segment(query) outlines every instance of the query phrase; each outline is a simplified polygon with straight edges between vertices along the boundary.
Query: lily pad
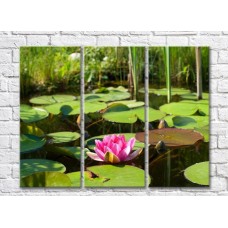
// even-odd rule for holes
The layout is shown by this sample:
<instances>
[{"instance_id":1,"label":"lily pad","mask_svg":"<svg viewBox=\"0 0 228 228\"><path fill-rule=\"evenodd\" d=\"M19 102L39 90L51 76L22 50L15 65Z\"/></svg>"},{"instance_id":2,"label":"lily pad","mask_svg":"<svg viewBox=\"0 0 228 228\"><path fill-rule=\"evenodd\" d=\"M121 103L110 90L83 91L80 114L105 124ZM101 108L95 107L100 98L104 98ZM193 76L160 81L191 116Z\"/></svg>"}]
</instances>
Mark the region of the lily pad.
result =
<instances>
[{"instance_id":1,"label":"lily pad","mask_svg":"<svg viewBox=\"0 0 228 228\"><path fill-rule=\"evenodd\" d=\"M59 172L64 173L66 170L65 166L62 164L58 162L50 160L44 159L22 159L20 162L20 174L21 178L31 175L34 173L38 172L51 171Z\"/></svg>"},{"instance_id":2,"label":"lily pad","mask_svg":"<svg viewBox=\"0 0 228 228\"><path fill-rule=\"evenodd\" d=\"M179 102L182 103L186 103L196 105L201 115L209 115L209 101L207 100L191 101L193 100L183 100Z\"/></svg>"},{"instance_id":3,"label":"lily pad","mask_svg":"<svg viewBox=\"0 0 228 228\"><path fill-rule=\"evenodd\" d=\"M39 149L45 145L46 141L46 139L45 138L41 138L34 135L26 135L22 134L20 137L20 151L22 154L27 153L38 150Z\"/></svg>"},{"instance_id":4,"label":"lily pad","mask_svg":"<svg viewBox=\"0 0 228 228\"><path fill-rule=\"evenodd\" d=\"M95 144L95 143L96 138L97 140L101 140L102 141L104 137L104 136L108 136L106 135L99 135L101 136L97 136L90 138L84 142L89 149L94 150ZM130 138L135 137L135 133L113 133L116 134L124 135L126 140L130 140ZM140 142L136 140L133 150L136 150L140 148L144 148L144 142ZM112 135L111 133L110 135Z\"/></svg>"},{"instance_id":5,"label":"lily pad","mask_svg":"<svg viewBox=\"0 0 228 228\"><path fill-rule=\"evenodd\" d=\"M127 123L131 124L136 122L137 120L137 116L134 110L128 110L126 111L110 112L105 113L101 116L106 120L111 122L120 123Z\"/></svg>"},{"instance_id":6,"label":"lily pad","mask_svg":"<svg viewBox=\"0 0 228 228\"><path fill-rule=\"evenodd\" d=\"M125 105L129 108L134 108L144 106L144 102L140 101L132 100L125 100L123 101L117 101L109 103L108 106L115 104L121 104Z\"/></svg>"},{"instance_id":7,"label":"lily pad","mask_svg":"<svg viewBox=\"0 0 228 228\"><path fill-rule=\"evenodd\" d=\"M70 178L65 174L58 172L38 172L26 177L22 178L20 183L20 187L71 187L72 185Z\"/></svg>"},{"instance_id":8,"label":"lily pad","mask_svg":"<svg viewBox=\"0 0 228 228\"><path fill-rule=\"evenodd\" d=\"M107 107L106 103L102 102L86 102L84 103L85 111L84 110L85 114L96 112L106 108Z\"/></svg>"},{"instance_id":9,"label":"lily pad","mask_svg":"<svg viewBox=\"0 0 228 228\"><path fill-rule=\"evenodd\" d=\"M32 106L22 104L20 107L20 117L24 123L30 123L38 121L46 118L50 114L47 111L42 108L38 107L30 107Z\"/></svg>"},{"instance_id":10,"label":"lily pad","mask_svg":"<svg viewBox=\"0 0 228 228\"><path fill-rule=\"evenodd\" d=\"M75 96L69 95L52 95L48 96L41 96L33 98L29 100L30 102L30 103L42 105L47 105L57 103L69 101L75 100L76 98Z\"/></svg>"},{"instance_id":11,"label":"lily pad","mask_svg":"<svg viewBox=\"0 0 228 228\"><path fill-rule=\"evenodd\" d=\"M127 89L126 88L122 86L117 86L119 87L102 87L98 89L94 89L93 92L96 93L109 93L111 91L117 91L126 92L129 90Z\"/></svg>"},{"instance_id":12,"label":"lily pad","mask_svg":"<svg viewBox=\"0 0 228 228\"><path fill-rule=\"evenodd\" d=\"M171 103L160 106L160 110L165 113L170 114L184 116L189 116L195 114L197 112L198 108L196 104L192 104L186 103L185 104L178 102L175 102Z\"/></svg>"},{"instance_id":13,"label":"lily pad","mask_svg":"<svg viewBox=\"0 0 228 228\"><path fill-rule=\"evenodd\" d=\"M159 96L167 96L167 88L157 89L150 88L148 91L149 93L153 93ZM171 94L174 95L181 95L190 93L190 90L189 90L182 88L171 88ZM138 91L141 93L145 93L145 89L143 88L142 88Z\"/></svg>"},{"instance_id":14,"label":"lily pad","mask_svg":"<svg viewBox=\"0 0 228 228\"><path fill-rule=\"evenodd\" d=\"M161 118L165 117L166 114L160 111L161 110L156 110L152 108L149 107L148 110L149 114L148 118L149 117L148 121L151 122L153 121L163 119ZM135 109L136 114L140 120L143 120L141 121L145 122L145 109L143 108L137 108L139 109Z\"/></svg>"},{"instance_id":15,"label":"lily pad","mask_svg":"<svg viewBox=\"0 0 228 228\"><path fill-rule=\"evenodd\" d=\"M76 132L57 132L53 133L47 134L47 136L52 138L53 139L53 143L61 143L73 141L78 140L76 139L80 138L80 134Z\"/></svg>"},{"instance_id":16,"label":"lily pad","mask_svg":"<svg viewBox=\"0 0 228 228\"><path fill-rule=\"evenodd\" d=\"M166 116L164 119L167 123L169 127L173 127L173 126L177 128L188 129L200 128L205 126L209 124L209 120L208 116Z\"/></svg>"},{"instance_id":17,"label":"lily pad","mask_svg":"<svg viewBox=\"0 0 228 228\"><path fill-rule=\"evenodd\" d=\"M110 91L109 93L105 94L101 93L91 94L85 94L85 101L93 102L96 101L101 101L106 102L113 101L124 100L130 98L130 93L126 92L116 91Z\"/></svg>"},{"instance_id":18,"label":"lily pad","mask_svg":"<svg viewBox=\"0 0 228 228\"><path fill-rule=\"evenodd\" d=\"M204 142L209 142L209 125L199 128L194 128L196 132L197 131L200 132L204 137Z\"/></svg>"},{"instance_id":19,"label":"lily pad","mask_svg":"<svg viewBox=\"0 0 228 228\"><path fill-rule=\"evenodd\" d=\"M123 165L101 165L103 166L98 166L88 167L86 170L92 174L86 173L85 178L85 186L88 187L144 187L145 185L145 174L144 170L138 168L133 166ZM96 177L94 179L94 173Z\"/></svg>"},{"instance_id":20,"label":"lily pad","mask_svg":"<svg viewBox=\"0 0 228 228\"><path fill-rule=\"evenodd\" d=\"M81 172L73 172L66 174L70 179L72 184L72 187L80 187L81 183L80 184L81 178ZM85 176L85 171L84 174Z\"/></svg>"},{"instance_id":21,"label":"lily pad","mask_svg":"<svg viewBox=\"0 0 228 228\"><path fill-rule=\"evenodd\" d=\"M184 174L185 178L194 183L201 185L205 185L209 186L209 163L208 161L204 161L206 162L197 163L187 168L184 172Z\"/></svg>"},{"instance_id":22,"label":"lily pad","mask_svg":"<svg viewBox=\"0 0 228 228\"><path fill-rule=\"evenodd\" d=\"M52 152L56 154L70 157L75 158L80 161L81 157L81 148L79 147L60 147L52 145L48 145L46 148L47 151L51 153L52 153ZM85 149L84 157L86 160L87 156L86 152L88 152L88 149Z\"/></svg>"},{"instance_id":23,"label":"lily pad","mask_svg":"<svg viewBox=\"0 0 228 228\"><path fill-rule=\"evenodd\" d=\"M22 123L21 124L21 129L20 127L21 133L25 134L34 135L40 137L44 137L45 134L44 133L42 130L34 125L30 125Z\"/></svg>"},{"instance_id":24,"label":"lily pad","mask_svg":"<svg viewBox=\"0 0 228 228\"><path fill-rule=\"evenodd\" d=\"M191 100L197 100L197 94L195 93L189 93L181 95L181 98ZM204 93L202 94L203 98L204 99L209 99L209 94L208 93Z\"/></svg>"},{"instance_id":25,"label":"lily pad","mask_svg":"<svg viewBox=\"0 0 228 228\"><path fill-rule=\"evenodd\" d=\"M194 145L198 142L203 140L203 136L199 133L192 130L173 128L164 128L160 129L157 129L149 131L149 144L155 146L159 141L163 141L167 147L172 147L176 148L178 147ZM145 138L145 133L143 132L138 132L140 133L136 133L136 139L141 142L144 142Z\"/></svg>"}]
</instances>

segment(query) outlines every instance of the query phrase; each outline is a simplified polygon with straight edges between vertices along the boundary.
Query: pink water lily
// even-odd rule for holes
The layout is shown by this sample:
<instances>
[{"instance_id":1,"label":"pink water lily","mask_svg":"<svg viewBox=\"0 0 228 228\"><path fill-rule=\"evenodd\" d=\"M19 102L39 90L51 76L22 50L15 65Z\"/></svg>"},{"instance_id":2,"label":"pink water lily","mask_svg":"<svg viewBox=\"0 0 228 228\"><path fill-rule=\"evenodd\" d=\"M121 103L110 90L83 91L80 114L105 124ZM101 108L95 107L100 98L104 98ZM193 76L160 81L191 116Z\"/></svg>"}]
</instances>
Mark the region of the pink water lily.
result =
<instances>
[{"instance_id":1,"label":"pink water lily","mask_svg":"<svg viewBox=\"0 0 228 228\"><path fill-rule=\"evenodd\" d=\"M94 140L96 145L94 149L94 151L97 153L87 152L87 155L92 159L98 161L100 161L112 163L117 163L134 159L137 156L142 152L142 147L137 150L131 153L132 150L134 146L136 139L132 138L128 141L127 142L124 135L118 135L112 134L114 135L108 135L104 137L102 141L98 140Z\"/></svg>"}]
</instances>

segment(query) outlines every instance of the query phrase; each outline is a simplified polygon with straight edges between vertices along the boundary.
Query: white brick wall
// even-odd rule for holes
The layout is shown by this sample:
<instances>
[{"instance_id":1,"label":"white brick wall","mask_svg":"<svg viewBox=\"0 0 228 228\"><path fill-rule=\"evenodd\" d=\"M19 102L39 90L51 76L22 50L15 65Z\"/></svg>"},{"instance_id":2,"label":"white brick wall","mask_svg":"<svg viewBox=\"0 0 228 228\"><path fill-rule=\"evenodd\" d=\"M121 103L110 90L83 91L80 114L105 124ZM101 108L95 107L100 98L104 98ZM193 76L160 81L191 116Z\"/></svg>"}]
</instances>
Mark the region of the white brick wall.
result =
<instances>
[{"instance_id":1,"label":"white brick wall","mask_svg":"<svg viewBox=\"0 0 228 228\"><path fill-rule=\"evenodd\" d=\"M16 31L14 32L0 32L0 195L104 195L206 195L228 195L228 50L228 32L168 32L164 31L156 32L151 31L141 32L128 31L112 32L101 31L81 32L68 31L30 32ZM88 45L111 46L117 45L126 46L132 45L141 46L162 46L166 45L175 46L210 46L211 50L210 62L211 114L211 134L210 149L211 171L211 188L174 188L130 189L97 189L93 190L75 189L20 189L19 187L19 76L19 46L35 46L45 45L60 46Z\"/></svg>"}]
</instances>

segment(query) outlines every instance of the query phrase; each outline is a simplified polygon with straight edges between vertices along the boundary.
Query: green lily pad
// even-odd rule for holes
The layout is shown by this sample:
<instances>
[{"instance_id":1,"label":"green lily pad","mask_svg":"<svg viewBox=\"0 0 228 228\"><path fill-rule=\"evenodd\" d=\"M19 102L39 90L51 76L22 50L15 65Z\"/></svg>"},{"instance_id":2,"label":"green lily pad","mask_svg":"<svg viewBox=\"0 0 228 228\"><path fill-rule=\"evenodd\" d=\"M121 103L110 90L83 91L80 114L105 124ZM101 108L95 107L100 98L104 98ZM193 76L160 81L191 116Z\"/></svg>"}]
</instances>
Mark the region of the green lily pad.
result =
<instances>
[{"instance_id":1,"label":"green lily pad","mask_svg":"<svg viewBox=\"0 0 228 228\"><path fill-rule=\"evenodd\" d=\"M145 185L145 174L144 170L138 168L133 166L123 165L101 165L103 166L98 166L88 167L87 169L91 174L87 173L86 172L85 179L85 186L88 187L144 187ZM94 178L92 176L93 173L97 176Z\"/></svg>"},{"instance_id":2,"label":"green lily pad","mask_svg":"<svg viewBox=\"0 0 228 228\"><path fill-rule=\"evenodd\" d=\"M20 107L20 117L24 123L30 123L38 121L46 118L50 114L47 111L42 108L38 107L30 107L32 106L22 104Z\"/></svg>"},{"instance_id":3,"label":"green lily pad","mask_svg":"<svg viewBox=\"0 0 228 228\"><path fill-rule=\"evenodd\" d=\"M80 101L71 101L69 102L59 103L46 106L45 109L49 112L55 115L59 115L57 114L62 113L65 115L75 115L80 114ZM86 102L84 103L85 111L86 114L96 112L106 108L107 106L104 102L100 102L94 101L96 102Z\"/></svg>"},{"instance_id":4,"label":"green lily pad","mask_svg":"<svg viewBox=\"0 0 228 228\"><path fill-rule=\"evenodd\" d=\"M207 116L166 116L164 119L167 123L169 127L173 127L173 126L177 128L188 129L200 128L205 126L209 124L209 117Z\"/></svg>"},{"instance_id":5,"label":"green lily pad","mask_svg":"<svg viewBox=\"0 0 228 228\"><path fill-rule=\"evenodd\" d=\"M66 170L65 166L62 164L58 162L50 160L44 159L22 159L20 162L20 174L21 178L31 175L34 173L39 172L52 171L64 173Z\"/></svg>"},{"instance_id":6,"label":"green lily pad","mask_svg":"<svg viewBox=\"0 0 228 228\"><path fill-rule=\"evenodd\" d=\"M201 133L204 137L204 142L209 142L209 125L199 128L194 128L195 130L196 131Z\"/></svg>"},{"instance_id":7,"label":"green lily pad","mask_svg":"<svg viewBox=\"0 0 228 228\"><path fill-rule=\"evenodd\" d=\"M58 172L38 172L26 177L22 178L20 183L20 187L71 187L72 185L70 178L65 174Z\"/></svg>"},{"instance_id":8,"label":"green lily pad","mask_svg":"<svg viewBox=\"0 0 228 228\"><path fill-rule=\"evenodd\" d=\"M197 112L198 108L196 104L192 104L186 103L185 104L178 102L175 102L171 103L160 106L160 110L165 113L170 114L184 116L189 116L195 114Z\"/></svg>"},{"instance_id":9,"label":"green lily pad","mask_svg":"<svg viewBox=\"0 0 228 228\"><path fill-rule=\"evenodd\" d=\"M30 125L22 123L21 124L21 129L20 127L21 133L25 134L34 135L40 137L44 137L45 134L44 133L42 130L34 125Z\"/></svg>"},{"instance_id":10,"label":"green lily pad","mask_svg":"<svg viewBox=\"0 0 228 228\"><path fill-rule=\"evenodd\" d=\"M118 123L130 123L128 124L135 123L137 120L137 116L135 112L136 111L130 110L126 110L128 111L111 112L107 112L102 115L103 118L108 121Z\"/></svg>"},{"instance_id":11,"label":"green lily pad","mask_svg":"<svg viewBox=\"0 0 228 228\"><path fill-rule=\"evenodd\" d=\"M69 101L75 100L76 98L75 96L69 95L52 95L48 96L41 96L33 98L29 100L30 102L30 103L42 105L47 105L57 103Z\"/></svg>"},{"instance_id":12,"label":"green lily pad","mask_svg":"<svg viewBox=\"0 0 228 228\"><path fill-rule=\"evenodd\" d=\"M109 93L111 91L117 91L126 92L129 90L127 89L126 88L122 86L117 86L119 87L103 87L96 89L93 90L94 93Z\"/></svg>"},{"instance_id":13,"label":"green lily pad","mask_svg":"<svg viewBox=\"0 0 228 228\"><path fill-rule=\"evenodd\" d=\"M197 163L187 168L184 172L184 174L185 178L194 183L201 185L209 185L209 163L208 161L204 161L206 162Z\"/></svg>"},{"instance_id":14,"label":"green lily pad","mask_svg":"<svg viewBox=\"0 0 228 228\"><path fill-rule=\"evenodd\" d=\"M196 102L197 98L197 93L189 93L181 95L181 98L191 100L195 100ZM209 94L208 93L204 93L202 94L203 98L204 99L209 99Z\"/></svg>"},{"instance_id":15,"label":"green lily pad","mask_svg":"<svg viewBox=\"0 0 228 228\"><path fill-rule=\"evenodd\" d=\"M125 105L129 108L134 108L144 106L144 102L140 101L132 100L126 100L122 101L117 101L109 103L108 106L110 106L114 104L121 104Z\"/></svg>"},{"instance_id":16,"label":"green lily pad","mask_svg":"<svg viewBox=\"0 0 228 228\"><path fill-rule=\"evenodd\" d=\"M45 145L46 141L46 139L45 138L41 138L34 135L26 135L22 134L21 136L20 134L20 151L22 154L27 153L38 150L39 149Z\"/></svg>"},{"instance_id":17,"label":"green lily pad","mask_svg":"<svg viewBox=\"0 0 228 228\"><path fill-rule=\"evenodd\" d=\"M101 136L97 136L90 138L84 142L89 149L94 150L95 144L95 140L98 139L96 140L100 140L102 141L105 135L99 135ZM135 133L113 133L116 134L124 135L126 140L128 141L131 138L135 137ZM144 148L144 142L140 142L136 140L133 150L136 150L140 148ZM110 135L112 135L111 133Z\"/></svg>"},{"instance_id":18,"label":"green lily pad","mask_svg":"<svg viewBox=\"0 0 228 228\"><path fill-rule=\"evenodd\" d=\"M79 147L60 147L52 145L48 145L46 148L47 151L51 153L55 153L56 154L70 157L75 158L80 161L81 157L81 148ZM87 152L90 150L86 149L85 149L84 156L85 160L87 157L86 151Z\"/></svg>"},{"instance_id":19,"label":"green lily pad","mask_svg":"<svg viewBox=\"0 0 228 228\"><path fill-rule=\"evenodd\" d=\"M149 107L148 112L149 112L149 116L147 117L149 117L148 121L151 122L153 121L163 119L161 118L165 117L166 114L160 111L161 110L156 110L152 108ZM145 109L143 108L137 108L139 109L135 109L136 114L140 120L143 120L141 121L145 122Z\"/></svg>"},{"instance_id":20,"label":"green lily pad","mask_svg":"<svg viewBox=\"0 0 228 228\"><path fill-rule=\"evenodd\" d=\"M85 94L85 101L92 102L97 101L101 101L106 102L113 101L124 100L130 98L130 93L126 92L116 91L110 91L109 93L105 94L101 93L91 94Z\"/></svg>"},{"instance_id":21,"label":"green lily pad","mask_svg":"<svg viewBox=\"0 0 228 228\"><path fill-rule=\"evenodd\" d=\"M72 184L72 187L80 187L81 183L80 184L81 176L81 172L73 172L66 174L70 179ZM85 175L85 172L84 173Z\"/></svg>"},{"instance_id":22,"label":"green lily pad","mask_svg":"<svg viewBox=\"0 0 228 228\"><path fill-rule=\"evenodd\" d=\"M199 133L192 130L173 128L163 128L161 129L157 129L149 131L149 144L155 146L159 141L163 141L167 147L171 147L175 148L184 146L188 146L197 144L199 141L203 141L203 136ZM145 132L139 132L137 133L136 134L136 139L141 142L144 142L145 138Z\"/></svg>"},{"instance_id":23,"label":"green lily pad","mask_svg":"<svg viewBox=\"0 0 228 228\"><path fill-rule=\"evenodd\" d=\"M149 93L153 93L159 96L167 96L167 88L157 89L150 88L148 91ZM171 88L171 94L174 95L181 95L190 93L190 90L189 90L182 88ZM141 93L145 93L145 89L143 88L142 88L138 91Z\"/></svg>"},{"instance_id":24,"label":"green lily pad","mask_svg":"<svg viewBox=\"0 0 228 228\"><path fill-rule=\"evenodd\" d=\"M51 133L47 134L47 136L52 138L53 139L53 143L61 143L73 141L78 140L76 139L80 138L80 134L76 132L58 132L54 133Z\"/></svg>"},{"instance_id":25,"label":"green lily pad","mask_svg":"<svg viewBox=\"0 0 228 228\"><path fill-rule=\"evenodd\" d=\"M201 115L209 115L209 101L207 100L191 101L193 100L183 100L181 101L180 102L180 103L184 103L187 104L185 103L196 105Z\"/></svg>"}]
</instances>

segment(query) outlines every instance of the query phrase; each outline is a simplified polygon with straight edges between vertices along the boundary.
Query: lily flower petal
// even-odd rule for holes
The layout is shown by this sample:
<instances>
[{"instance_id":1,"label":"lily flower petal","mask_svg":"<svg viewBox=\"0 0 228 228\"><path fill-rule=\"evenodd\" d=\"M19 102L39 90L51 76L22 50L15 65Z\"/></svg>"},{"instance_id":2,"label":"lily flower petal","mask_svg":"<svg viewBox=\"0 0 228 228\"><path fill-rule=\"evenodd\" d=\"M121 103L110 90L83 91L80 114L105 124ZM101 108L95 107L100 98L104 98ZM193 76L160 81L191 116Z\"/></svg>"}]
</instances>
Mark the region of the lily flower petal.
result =
<instances>
[{"instance_id":1,"label":"lily flower petal","mask_svg":"<svg viewBox=\"0 0 228 228\"><path fill-rule=\"evenodd\" d=\"M139 155L142 151L144 149L140 148L138 149L129 155L125 160L125 161L129 161L133 159Z\"/></svg>"},{"instance_id":2,"label":"lily flower petal","mask_svg":"<svg viewBox=\"0 0 228 228\"><path fill-rule=\"evenodd\" d=\"M95 153L90 152L86 152L87 155L92 159L98 161L103 161L103 159L102 159Z\"/></svg>"}]
</instances>

